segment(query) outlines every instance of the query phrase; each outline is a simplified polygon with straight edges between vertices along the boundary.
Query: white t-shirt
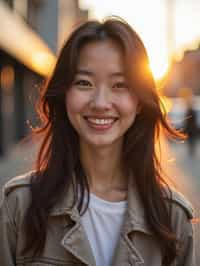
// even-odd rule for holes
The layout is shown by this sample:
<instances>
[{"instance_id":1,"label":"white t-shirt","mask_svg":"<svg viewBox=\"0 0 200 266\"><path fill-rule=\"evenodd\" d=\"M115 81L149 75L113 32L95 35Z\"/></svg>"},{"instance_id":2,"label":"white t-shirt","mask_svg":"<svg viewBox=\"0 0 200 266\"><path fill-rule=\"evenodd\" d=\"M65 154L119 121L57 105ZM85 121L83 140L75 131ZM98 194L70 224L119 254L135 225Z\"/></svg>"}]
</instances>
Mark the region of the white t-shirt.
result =
<instances>
[{"instance_id":1,"label":"white t-shirt","mask_svg":"<svg viewBox=\"0 0 200 266\"><path fill-rule=\"evenodd\" d=\"M96 262L96 266L111 266L113 254L120 234L120 232L123 221L124 216L127 205L127 201L113 202L107 201L102 199L91 193L90 194L90 201L88 209L85 213L81 218L81 222L85 230L91 246Z\"/></svg>"}]
</instances>

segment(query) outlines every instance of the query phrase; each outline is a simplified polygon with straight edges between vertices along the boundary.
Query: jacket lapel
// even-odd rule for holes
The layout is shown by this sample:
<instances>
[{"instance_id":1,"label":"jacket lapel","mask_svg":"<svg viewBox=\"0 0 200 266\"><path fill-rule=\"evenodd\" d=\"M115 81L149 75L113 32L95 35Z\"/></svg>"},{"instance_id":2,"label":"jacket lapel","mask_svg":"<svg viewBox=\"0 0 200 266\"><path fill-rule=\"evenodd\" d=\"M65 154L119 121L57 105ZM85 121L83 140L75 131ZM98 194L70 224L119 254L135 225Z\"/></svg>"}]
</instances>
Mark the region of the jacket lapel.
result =
<instances>
[{"instance_id":1,"label":"jacket lapel","mask_svg":"<svg viewBox=\"0 0 200 266\"><path fill-rule=\"evenodd\" d=\"M95 266L95 260L90 246L89 241L82 225L80 221L80 215L77 208L76 203L72 209L72 207L74 199L74 191L72 183L67 190L65 194L66 196L56 205L53 208L50 215L52 216L56 216L65 215L69 217L70 222L65 226L64 235L62 239L61 244L66 250L72 254L82 262L86 264L86 265Z\"/></svg>"},{"instance_id":2,"label":"jacket lapel","mask_svg":"<svg viewBox=\"0 0 200 266\"><path fill-rule=\"evenodd\" d=\"M141 254L137 249L130 237L130 236L139 231L148 234L153 234L148 225L145 218L144 209L135 184L134 180L130 175L129 179L128 192L128 205L123 224L118 243L114 254L112 266L130 266L130 265L134 266L138 266L144 264L144 260Z\"/></svg>"},{"instance_id":3,"label":"jacket lapel","mask_svg":"<svg viewBox=\"0 0 200 266\"><path fill-rule=\"evenodd\" d=\"M112 266L122 266L120 265L127 266L131 266L129 265L135 266L139 265L143 263L144 263L143 259L141 255L137 249L129 238L128 233L122 232L120 235L120 237L116 248L115 251L113 259Z\"/></svg>"},{"instance_id":4,"label":"jacket lapel","mask_svg":"<svg viewBox=\"0 0 200 266\"><path fill-rule=\"evenodd\" d=\"M90 245L83 227L80 222L77 222L64 236L61 243L62 243L63 247L70 252L81 261L86 265L95 266L95 261Z\"/></svg>"},{"instance_id":5,"label":"jacket lapel","mask_svg":"<svg viewBox=\"0 0 200 266\"><path fill-rule=\"evenodd\" d=\"M154 233L150 229L146 221L143 206L133 178L129 177L128 194L128 203L127 210L125 215L124 222L120 234L119 240L116 247L113 258L112 266L139 266L144 264L144 260L141 254L129 236L139 231L149 235ZM80 216L76 204L72 209L74 193L73 185L71 185L65 194L66 196L51 210L51 215L67 215L73 223L66 231L61 242L61 244L65 249L71 253L81 261L87 265L95 266L95 261L89 241L82 225L80 221Z\"/></svg>"}]
</instances>

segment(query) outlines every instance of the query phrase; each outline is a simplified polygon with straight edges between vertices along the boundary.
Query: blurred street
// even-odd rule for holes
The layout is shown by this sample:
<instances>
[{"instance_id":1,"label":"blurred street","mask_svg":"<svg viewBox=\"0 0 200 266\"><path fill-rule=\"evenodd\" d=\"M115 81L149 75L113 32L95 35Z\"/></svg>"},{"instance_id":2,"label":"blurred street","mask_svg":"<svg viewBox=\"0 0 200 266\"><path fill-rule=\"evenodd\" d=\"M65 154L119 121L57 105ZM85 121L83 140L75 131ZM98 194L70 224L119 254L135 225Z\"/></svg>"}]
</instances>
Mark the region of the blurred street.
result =
<instances>
[{"instance_id":1,"label":"blurred street","mask_svg":"<svg viewBox=\"0 0 200 266\"><path fill-rule=\"evenodd\" d=\"M167 167L170 175L172 173L170 176L177 187L177 189L183 193L190 201L193 205L195 212L195 217L200 217L200 164L199 166L200 158L200 139L196 144L196 152L195 156L191 156L188 151L187 143L177 143L169 144L170 152L169 163L167 163ZM194 224L195 237L196 243L196 265L200 265L200 255L199 251L200 241L200 219L199 223ZM170 159L171 156L171 161Z\"/></svg>"},{"instance_id":2,"label":"blurred street","mask_svg":"<svg viewBox=\"0 0 200 266\"><path fill-rule=\"evenodd\" d=\"M37 145L35 145L31 142L27 142L25 143L21 143L15 146L6 156L1 159L0 160L0 184L1 188L2 186L6 181L15 176L18 175L22 174L32 169L32 167L34 160L37 147Z\"/></svg>"},{"instance_id":3,"label":"blurred street","mask_svg":"<svg viewBox=\"0 0 200 266\"><path fill-rule=\"evenodd\" d=\"M165 166L169 171L170 177L180 191L192 202L195 207L196 215L200 216L200 202L199 198L200 178L200 164L199 166L200 158L200 139L196 144L196 153L193 155L189 154L187 142L183 143L169 143L169 152L167 156L169 156Z\"/></svg>"},{"instance_id":4,"label":"blurred street","mask_svg":"<svg viewBox=\"0 0 200 266\"><path fill-rule=\"evenodd\" d=\"M200 199L199 195L200 181L200 168L199 164L200 160L200 139L196 146L196 154L193 158L189 155L188 150L187 143L170 143L166 142L161 144L165 146L164 167L165 171L167 172L175 186L188 198L193 205L195 210L195 217L200 217ZM32 169L32 163L35 157L37 147L34 143L26 142L18 145L4 158L0 160L0 187L8 180L12 177L23 173L31 169ZM196 236L196 249L197 265L200 265L200 257L197 248L200 244L200 224L196 224L194 225Z\"/></svg>"}]
</instances>

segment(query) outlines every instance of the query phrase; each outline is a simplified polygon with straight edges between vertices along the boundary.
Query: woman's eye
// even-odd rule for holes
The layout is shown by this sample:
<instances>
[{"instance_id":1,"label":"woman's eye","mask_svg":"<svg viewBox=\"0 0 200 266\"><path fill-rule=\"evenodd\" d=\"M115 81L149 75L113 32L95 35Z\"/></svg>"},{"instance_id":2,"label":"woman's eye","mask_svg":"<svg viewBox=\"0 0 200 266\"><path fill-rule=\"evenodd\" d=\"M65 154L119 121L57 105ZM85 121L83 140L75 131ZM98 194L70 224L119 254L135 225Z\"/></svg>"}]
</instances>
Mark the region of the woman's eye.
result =
<instances>
[{"instance_id":1,"label":"woman's eye","mask_svg":"<svg viewBox=\"0 0 200 266\"><path fill-rule=\"evenodd\" d=\"M92 85L89 81L85 80L78 80L74 82L74 86L75 85L83 87L91 87Z\"/></svg>"},{"instance_id":2,"label":"woman's eye","mask_svg":"<svg viewBox=\"0 0 200 266\"><path fill-rule=\"evenodd\" d=\"M124 82L119 82L115 83L113 87L116 88L120 89L120 88L124 89L128 88L128 85Z\"/></svg>"}]
</instances>

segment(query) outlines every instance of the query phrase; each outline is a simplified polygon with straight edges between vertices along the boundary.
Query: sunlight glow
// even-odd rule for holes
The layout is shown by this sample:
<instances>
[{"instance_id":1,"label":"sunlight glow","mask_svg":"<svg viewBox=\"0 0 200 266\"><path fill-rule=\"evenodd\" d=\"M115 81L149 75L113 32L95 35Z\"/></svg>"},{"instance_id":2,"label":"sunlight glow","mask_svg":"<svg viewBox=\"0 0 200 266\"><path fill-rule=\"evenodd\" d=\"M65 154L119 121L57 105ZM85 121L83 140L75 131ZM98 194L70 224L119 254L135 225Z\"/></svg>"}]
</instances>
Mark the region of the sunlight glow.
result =
<instances>
[{"instance_id":1,"label":"sunlight glow","mask_svg":"<svg viewBox=\"0 0 200 266\"><path fill-rule=\"evenodd\" d=\"M46 44L37 34L30 30L25 23L21 17L14 13L14 15L9 9L3 2L0 2L1 31L0 32L0 44L3 49L11 54L28 67L41 75L45 76L49 75L56 61L56 57L55 56L50 49ZM7 33L9 28L9 34Z\"/></svg>"},{"instance_id":2,"label":"sunlight glow","mask_svg":"<svg viewBox=\"0 0 200 266\"><path fill-rule=\"evenodd\" d=\"M46 75L49 76L52 71L53 68L55 64L55 58L52 54L44 52L38 51L34 51L31 56L30 58L30 62L33 68L37 70L40 74L46 76Z\"/></svg>"},{"instance_id":3,"label":"sunlight glow","mask_svg":"<svg viewBox=\"0 0 200 266\"><path fill-rule=\"evenodd\" d=\"M165 112L165 110L168 114L172 108L172 100L169 98L165 96L162 96L161 99L162 105L163 103L164 111L161 105L161 109Z\"/></svg>"},{"instance_id":4,"label":"sunlight glow","mask_svg":"<svg viewBox=\"0 0 200 266\"><path fill-rule=\"evenodd\" d=\"M81 6L89 9L90 17L100 19L113 14L121 17L128 21L139 34L144 42L150 58L150 66L156 80L159 80L165 76L169 67L172 56L175 58L181 58L185 49L193 48L194 46L198 46L200 38L200 32L199 28L200 20L199 12L200 8L200 1L193 0L187 1L178 0L173 2L172 8L174 13L173 17L174 21L171 22L172 27L170 29L167 20L167 0L153 0L149 1L143 0L133 0L135 1L127 0L120 1L112 0L80 0ZM171 37L174 37L171 41L171 50L169 50L168 44L169 32Z\"/></svg>"},{"instance_id":5,"label":"sunlight glow","mask_svg":"<svg viewBox=\"0 0 200 266\"><path fill-rule=\"evenodd\" d=\"M168 62L163 61L158 59L159 60L155 60L158 58L152 58L152 61L150 58L150 67L151 69L155 79L158 80L162 79L167 73L167 72L169 68Z\"/></svg>"}]
</instances>

